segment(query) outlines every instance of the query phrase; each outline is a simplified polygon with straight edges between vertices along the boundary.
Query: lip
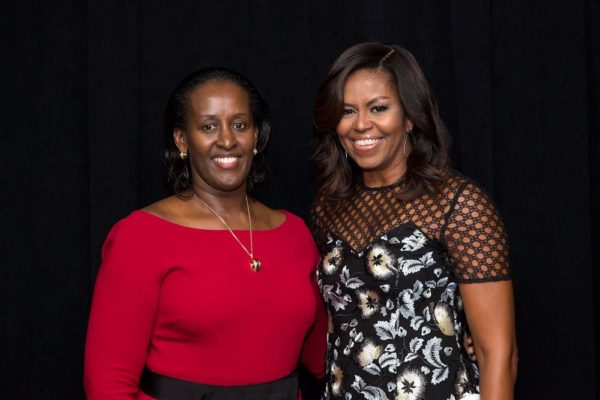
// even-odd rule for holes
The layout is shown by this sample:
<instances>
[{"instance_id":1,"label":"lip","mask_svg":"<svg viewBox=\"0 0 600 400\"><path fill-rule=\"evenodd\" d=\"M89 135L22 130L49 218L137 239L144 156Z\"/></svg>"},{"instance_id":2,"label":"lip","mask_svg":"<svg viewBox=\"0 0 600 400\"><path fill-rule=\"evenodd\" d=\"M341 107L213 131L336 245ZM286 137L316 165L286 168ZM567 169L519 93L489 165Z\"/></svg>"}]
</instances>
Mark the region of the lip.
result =
<instances>
[{"instance_id":1,"label":"lip","mask_svg":"<svg viewBox=\"0 0 600 400\"><path fill-rule=\"evenodd\" d=\"M213 157L211 159L218 167L226 169L230 169L235 168L239 165L241 160L241 156L237 155L227 154L221 154Z\"/></svg>"},{"instance_id":2,"label":"lip","mask_svg":"<svg viewBox=\"0 0 600 400\"><path fill-rule=\"evenodd\" d=\"M370 151L378 146L382 142L383 138L379 137L360 137L351 139L352 145L355 151L360 152Z\"/></svg>"}]
</instances>

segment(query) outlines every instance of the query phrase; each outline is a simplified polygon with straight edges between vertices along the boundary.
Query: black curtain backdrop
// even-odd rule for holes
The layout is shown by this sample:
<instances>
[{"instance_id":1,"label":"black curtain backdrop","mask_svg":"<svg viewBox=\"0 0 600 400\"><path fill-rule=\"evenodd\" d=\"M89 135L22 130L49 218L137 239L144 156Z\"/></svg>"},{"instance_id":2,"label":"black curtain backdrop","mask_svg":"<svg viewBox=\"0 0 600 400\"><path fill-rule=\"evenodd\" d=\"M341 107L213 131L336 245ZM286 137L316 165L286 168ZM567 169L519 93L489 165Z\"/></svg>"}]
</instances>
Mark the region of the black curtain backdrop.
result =
<instances>
[{"instance_id":1,"label":"black curtain backdrop","mask_svg":"<svg viewBox=\"0 0 600 400\"><path fill-rule=\"evenodd\" d=\"M168 194L161 165L163 107L170 92L183 76L203 66L220 65L239 70L253 80L271 106L274 130L268 152L269 180L257 193L267 204L306 216L314 191L309 145L312 137L311 109L320 79L339 52L362 40L401 44L413 52L426 73L453 136L452 158L456 168L479 182L492 194L504 217L510 237L516 297L520 361L517 399L594 399L596 394L598 348L595 330L600 324L598 249L600 236L600 5L598 1L499 0L305 1L182 1L178 2L144 1L32 1L3 1L0 16L1 46L0 81L2 85L0 227L0 398L5 399L82 399L82 354L89 306L102 243L112 224L132 211Z\"/></svg>"}]
</instances>

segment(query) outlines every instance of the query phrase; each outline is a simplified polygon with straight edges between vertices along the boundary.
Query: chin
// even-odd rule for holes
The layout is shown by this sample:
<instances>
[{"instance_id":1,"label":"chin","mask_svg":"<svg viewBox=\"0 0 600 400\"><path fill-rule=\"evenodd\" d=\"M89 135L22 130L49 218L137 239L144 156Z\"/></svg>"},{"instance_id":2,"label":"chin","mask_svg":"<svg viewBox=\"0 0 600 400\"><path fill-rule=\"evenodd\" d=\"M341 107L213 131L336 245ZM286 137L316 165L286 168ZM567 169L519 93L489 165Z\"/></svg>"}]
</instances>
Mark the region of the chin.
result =
<instances>
[{"instance_id":1,"label":"chin","mask_svg":"<svg viewBox=\"0 0 600 400\"><path fill-rule=\"evenodd\" d=\"M353 161L357 164L360 169L366 171L375 170L379 168L382 164L382 162L378 160L370 159L354 159L353 157Z\"/></svg>"},{"instance_id":2,"label":"chin","mask_svg":"<svg viewBox=\"0 0 600 400\"><path fill-rule=\"evenodd\" d=\"M204 181L212 188L222 192L228 192L237 190L246 185L250 168L242 168L242 169L226 171L212 171L212 174L207 174Z\"/></svg>"},{"instance_id":3,"label":"chin","mask_svg":"<svg viewBox=\"0 0 600 400\"><path fill-rule=\"evenodd\" d=\"M223 192L229 192L237 190L245 186L247 182L246 178L245 180L237 181L227 181L215 182L212 186L216 189Z\"/></svg>"}]
</instances>

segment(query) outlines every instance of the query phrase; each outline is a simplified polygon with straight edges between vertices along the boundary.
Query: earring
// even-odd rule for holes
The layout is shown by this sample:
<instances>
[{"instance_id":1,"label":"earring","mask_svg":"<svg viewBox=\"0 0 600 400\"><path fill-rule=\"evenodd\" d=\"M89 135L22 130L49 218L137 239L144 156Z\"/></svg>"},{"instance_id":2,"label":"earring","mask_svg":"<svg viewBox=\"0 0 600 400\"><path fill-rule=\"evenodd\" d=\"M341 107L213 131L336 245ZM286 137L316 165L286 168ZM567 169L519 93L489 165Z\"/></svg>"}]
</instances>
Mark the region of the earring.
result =
<instances>
[{"instance_id":1,"label":"earring","mask_svg":"<svg viewBox=\"0 0 600 400\"><path fill-rule=\"evenodd\" d=\"M253 153L255 155L257 155L258 152L256 148L254 148Z\"/></svg>"},{"instance_id":2,"label":"earring","mask_svg":"<svg viewBox=\"0 0 600 400\"><path fill-rule=\"evenodd\" d=\"M180 151L179 156L181 160L185 160L187 157L187 153L186 153L182 151Z\"/></svg>"}]
</instances>

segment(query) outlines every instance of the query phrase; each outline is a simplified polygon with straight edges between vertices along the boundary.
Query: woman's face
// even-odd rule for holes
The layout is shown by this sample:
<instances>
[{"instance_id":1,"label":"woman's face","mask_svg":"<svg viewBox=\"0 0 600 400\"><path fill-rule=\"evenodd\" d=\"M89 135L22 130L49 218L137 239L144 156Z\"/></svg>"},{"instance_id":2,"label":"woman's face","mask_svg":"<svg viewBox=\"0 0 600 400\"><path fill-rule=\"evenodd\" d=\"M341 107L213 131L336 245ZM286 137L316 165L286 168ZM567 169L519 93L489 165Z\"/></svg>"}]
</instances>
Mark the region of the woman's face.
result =
<instances>
[{"instance_id":1,"label":"woman's face","mask_svg":"<svg viewBox=\"0 0 600 400\"><path fill-rule=\"evenodd\" d=\"M258 131L254 124L247 94L240 86L230 81L209 81L196 88L188 94L188 106L185 131L175 130L174 137L179 150L188 154L193 176L194 187L198 190L214 192L225 192L243 188L244 190L253 159L253 153L257 140Z\"/></svg>"},{"instance_id":2,"label":"woman's face","mask_svg":"<svg viewBox=\"0 0 600 400\"><path fill-rule=\"evenodd\" d=\"M344 112L336 128L337 135L343 148L362 170L364 181L368 186L379 186L394 183L402 177L406 170L406 158L410 151L410 143L406 142L408 132L412 129L413 123L406 117L395 87L388 73L382 70L370 69L361 69L351 74L346 80L343 91Z\"/></svg>"}]
</instances>

